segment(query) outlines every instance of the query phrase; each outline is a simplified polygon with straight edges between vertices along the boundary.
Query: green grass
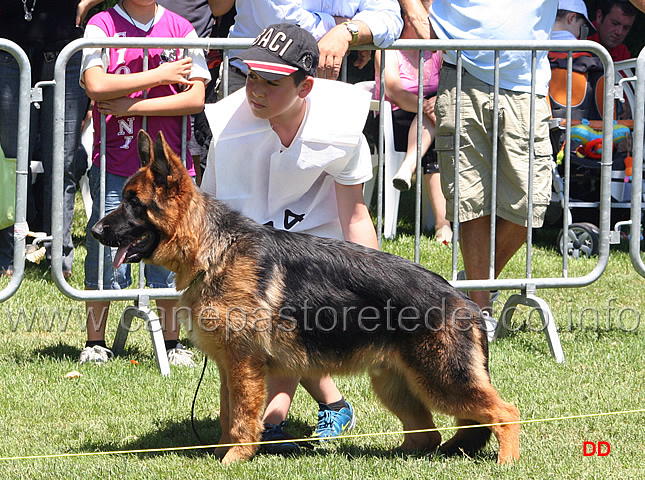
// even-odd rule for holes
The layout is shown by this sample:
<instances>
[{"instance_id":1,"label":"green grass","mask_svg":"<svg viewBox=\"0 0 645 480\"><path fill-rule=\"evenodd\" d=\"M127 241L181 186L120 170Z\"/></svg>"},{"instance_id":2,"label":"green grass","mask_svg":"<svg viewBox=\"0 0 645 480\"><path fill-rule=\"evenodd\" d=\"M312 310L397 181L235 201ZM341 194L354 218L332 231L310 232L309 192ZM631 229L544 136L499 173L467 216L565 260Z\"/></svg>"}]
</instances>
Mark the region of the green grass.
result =
<instances>
[{"instance_id":1,"label":"green grass","mask_svg":"<svg viewBox=\"0 0 645 480\"><path fill-rule=\"evenodd\" d=\"M367 375L337 378L340 388L355 407L359 419L355 433L377 435L346 439L321 446L294 459L259 455L250 462L224 467L205 450L0 460L0 478L52 479L87 478L148 479L169 478L262 478L319 479L342 478L406 479L425 478L465 479L480 478L569 478L573 479L642 478L645 474L645 413L558 420L547 419L645 408L645 392L642 388L645 351L643 322L635 317L645 312L644 281L634 270L623 245L612 250L608 269L596 283L582 288L538 291L553 309L567 361L558 365L551 357L544 335L526 326L490 347L491 376L503 398L518 405L523 420L537 420L521 426L521 462L500 468L494 463L497 446L495 439L475 458L447 458L417 454L403 455L389 452L403 440L400 434L381 434L401 430L400 423L381 406L370 390ZM85 339L83 304L65 298L54 286L45 267L29 265L24 282L16 295L0 306L0 420L4 433L0 438L0 457L13 457L180 447L199 444L191 429L190 408L201 369L173 369L170 378L162 378L157 372L148 334L142 327L129 336L125 354L105 366L78 365L77 358ZM218 421L219 383L216 366L209 364L197 400L195 416L197 430L205 442L216 443L220 433ZM533 261L541 276L558 276L562 258L555 252L554 231L537 232ZM310 436L315 420L316 404L299 389L289 416L290 431L297 436ZM421 264L444 275L450 275L451 250L422 237ZM415 240L405 232L395 242L384 242L384 249L411 259ZM78 245L72 284L82 289L82 220L78 220L74 233ZM609 441L612 450L607 457L583 457L583 441ZM592 270L597 259L583 259L570 263L571 276L580 276ZM523 275L523 251L510 264L505 275L513 277ZM123 304L112 309L107 340L111 341ZM451 427L453 419L437 414L438 427ZM74 380L65 378L65 373L77 369L83 376ZM401 231L410 233L403 218ZM502 292L503 300L514 292ZM59 315L52 324L52 314L57 311ZM623 309L623 326L618 314Z\"/></svg>"}]
</instances>

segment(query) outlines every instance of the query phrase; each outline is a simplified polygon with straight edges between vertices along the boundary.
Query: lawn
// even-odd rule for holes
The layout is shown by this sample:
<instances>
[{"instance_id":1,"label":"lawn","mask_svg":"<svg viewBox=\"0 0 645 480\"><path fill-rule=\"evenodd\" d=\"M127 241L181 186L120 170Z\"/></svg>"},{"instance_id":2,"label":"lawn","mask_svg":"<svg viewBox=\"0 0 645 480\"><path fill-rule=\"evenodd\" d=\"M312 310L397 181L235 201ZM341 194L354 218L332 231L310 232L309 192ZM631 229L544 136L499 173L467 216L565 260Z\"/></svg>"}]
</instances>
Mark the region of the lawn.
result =
<instances>
[{"instance_id":1,"label":"lawn","mask_svg":"<svg viewBox=\"0 0 645 480\"><path fill-rule=\"evenodd\" d=\"M200 449L79 456L75 454L152 449L167 449L200 445L191 428L191 405L202 368L173 368L170 378L162 378L157 372L148 334L142 326L130 335L124 355L103 366L77 364L77 359L85 338L83 304L65 298L54 286L45 267L30 265L18 293L0 306L0 417L5 432L0 438L0 478L59 479L82 478L156 479L161 478L271 478L310 479L350 478L401 479L426 478L576 478L643 478L645 474L645 413L604 414L645 408L645 391L641 388L645 361L644 327L640 317L645 310L644 281L633 269L624 247L613 248L607 272L595 283L583 288L538 291L554 312L567 362L558 365L552 358L543 334L527 326L490 345L491 377L503 398L518 405L523 422L520 436L522 459L513 466L498 467L495 462L497 444L494 439L476 458L447 458L431 455L390 453L402 440L400 423L381 406L371 391L367 375L337 378L341 390L354 405L359 420L353 432L362 436L325 444L294 458L259 455L249 462L223 468L208 450ZM206 443L216 443L220 433L218 418L218 370L209 362L195 405L195 426ZM541 275L559 276L562 260L554 248L554 232L544 231L537 234L533 260ZM298 436L309 436L315 423L316 404L300 390L289 415L289 431ZM450 275L450 249L422 237L421 264L441 274ZM384 243L383 249L412 259L414 239L404 232L396 241ZM82 289L82 262L84 255L82 227L77 225L74 236L78 245L72 284ZM605 456L583 456L584 442L607 442L612 450ZM596 258L572 261L571 276L583 275L594 267ZM509 264L507 275L514 277L523 273L523 252ZM111 341L123 303L112 309L107 337ZM436 414L437 427L451 427L453 419ZM69 380L64 374L77 369L83 376ZM53 458L19 458L15 457L72 454ZM196 358L201 367L204 358L197 351ZM453 429L441 433L447 439ZM0 290L8 282L0 279ZM514 292L502 292L503 299Z\"/></svg>"}]
</instances>

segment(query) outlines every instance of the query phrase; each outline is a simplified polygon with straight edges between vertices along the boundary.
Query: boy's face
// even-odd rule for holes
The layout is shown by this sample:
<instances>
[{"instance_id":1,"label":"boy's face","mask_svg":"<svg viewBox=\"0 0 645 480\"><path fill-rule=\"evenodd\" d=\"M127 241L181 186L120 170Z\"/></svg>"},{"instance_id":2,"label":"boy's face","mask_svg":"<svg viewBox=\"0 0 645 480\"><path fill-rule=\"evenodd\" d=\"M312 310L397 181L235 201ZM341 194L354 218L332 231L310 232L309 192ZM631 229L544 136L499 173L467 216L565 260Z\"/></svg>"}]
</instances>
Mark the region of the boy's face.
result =
<instances>
[{"instance_id":1,"label":"boy's face","mask_svg":"<svg viewBox=\"0 0 645 480\"><path fill-rule=\"evenodd\" d=\"M273 81L269 81L261 77L251 69L249 69L246 82L246 95L247 101L251 108L253 114L257 117L263 119L270 119L285 114L289 114L294 109L299 109L301 104L299 100L303 99L309 92L313 83L313 79L309 76L300 85L296 86L292 76L286 76L278 80Z\"/></svg>"},{"instance_id":2,"label":"boy's face","mask_svg":"<svg viewBox=\"0 0 645 480\"><path fill-rule=\"evenodd\" d=\"M584 17L580 15L576 15L576 20L572 23L570 31L576 38L580 39L581 37L581 31L584 24L585 26L586 22L586 21Z\"/></svg>"}]
</instances>

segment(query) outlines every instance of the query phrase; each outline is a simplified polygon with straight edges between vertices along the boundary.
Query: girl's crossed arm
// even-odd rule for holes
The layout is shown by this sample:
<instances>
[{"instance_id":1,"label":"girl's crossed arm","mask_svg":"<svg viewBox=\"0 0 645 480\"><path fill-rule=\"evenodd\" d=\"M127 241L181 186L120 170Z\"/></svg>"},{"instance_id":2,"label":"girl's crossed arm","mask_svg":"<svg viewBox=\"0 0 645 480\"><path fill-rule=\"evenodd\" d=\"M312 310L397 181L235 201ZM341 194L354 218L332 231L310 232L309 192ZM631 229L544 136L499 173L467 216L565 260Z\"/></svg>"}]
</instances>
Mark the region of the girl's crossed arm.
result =
<instances>
[{"instance_id":1,"label":"girl's crossed arm","mask_svg":"<svg viewBox=\"0 0 645 480\"><path fill-rule=\"evenodd\" d=\"M200 112L203 108L206 79L200 78L186 79L192 69L192 60L190 56L176 61L163 63L159 67L143 72L124 74L114 74L106 73L101 66L90 67L84 73L84 86L89 97L97 103L98 108L101 113L117 115L139 115L172 116L192 114ZM187 85L187 89L174 95L146 99L140 98L130 98L128 94L162 85L177 84Z\"/></svg>"}]
</instances>

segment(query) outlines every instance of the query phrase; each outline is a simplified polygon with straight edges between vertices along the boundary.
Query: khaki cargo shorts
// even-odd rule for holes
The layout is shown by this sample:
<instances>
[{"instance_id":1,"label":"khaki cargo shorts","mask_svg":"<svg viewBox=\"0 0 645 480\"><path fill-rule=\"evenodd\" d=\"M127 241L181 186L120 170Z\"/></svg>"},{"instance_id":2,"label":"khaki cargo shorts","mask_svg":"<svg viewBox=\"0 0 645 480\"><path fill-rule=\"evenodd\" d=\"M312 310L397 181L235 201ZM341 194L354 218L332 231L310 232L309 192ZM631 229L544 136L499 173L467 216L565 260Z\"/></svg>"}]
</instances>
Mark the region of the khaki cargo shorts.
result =
<instances>
[{"instance_id":1,"label":"khaki cargo shorts","mask_svg":"<svg viewBox=\"0 0 645 480\"><path fill-rule=\"evenodd\" d=\"M494 88L464 71L462 79L459 164L459 221L464 222L491 214L493 175L493 145L496 140L498 150L496 215L517 224L528 226L529 133L530 123L530 94L499 89L498 138L493 139ZM447 219L454 220L455 175L454 169L456 69L444 66L441 71L435 110L437 118L436 145L443 192L447 202ZM552 116L545 97L537 96L535 102L533 192L532 227L542 226L546 209L550 201L552 184L552 150L549 136L548 119Z\"/></svg>"}]
</instances>

